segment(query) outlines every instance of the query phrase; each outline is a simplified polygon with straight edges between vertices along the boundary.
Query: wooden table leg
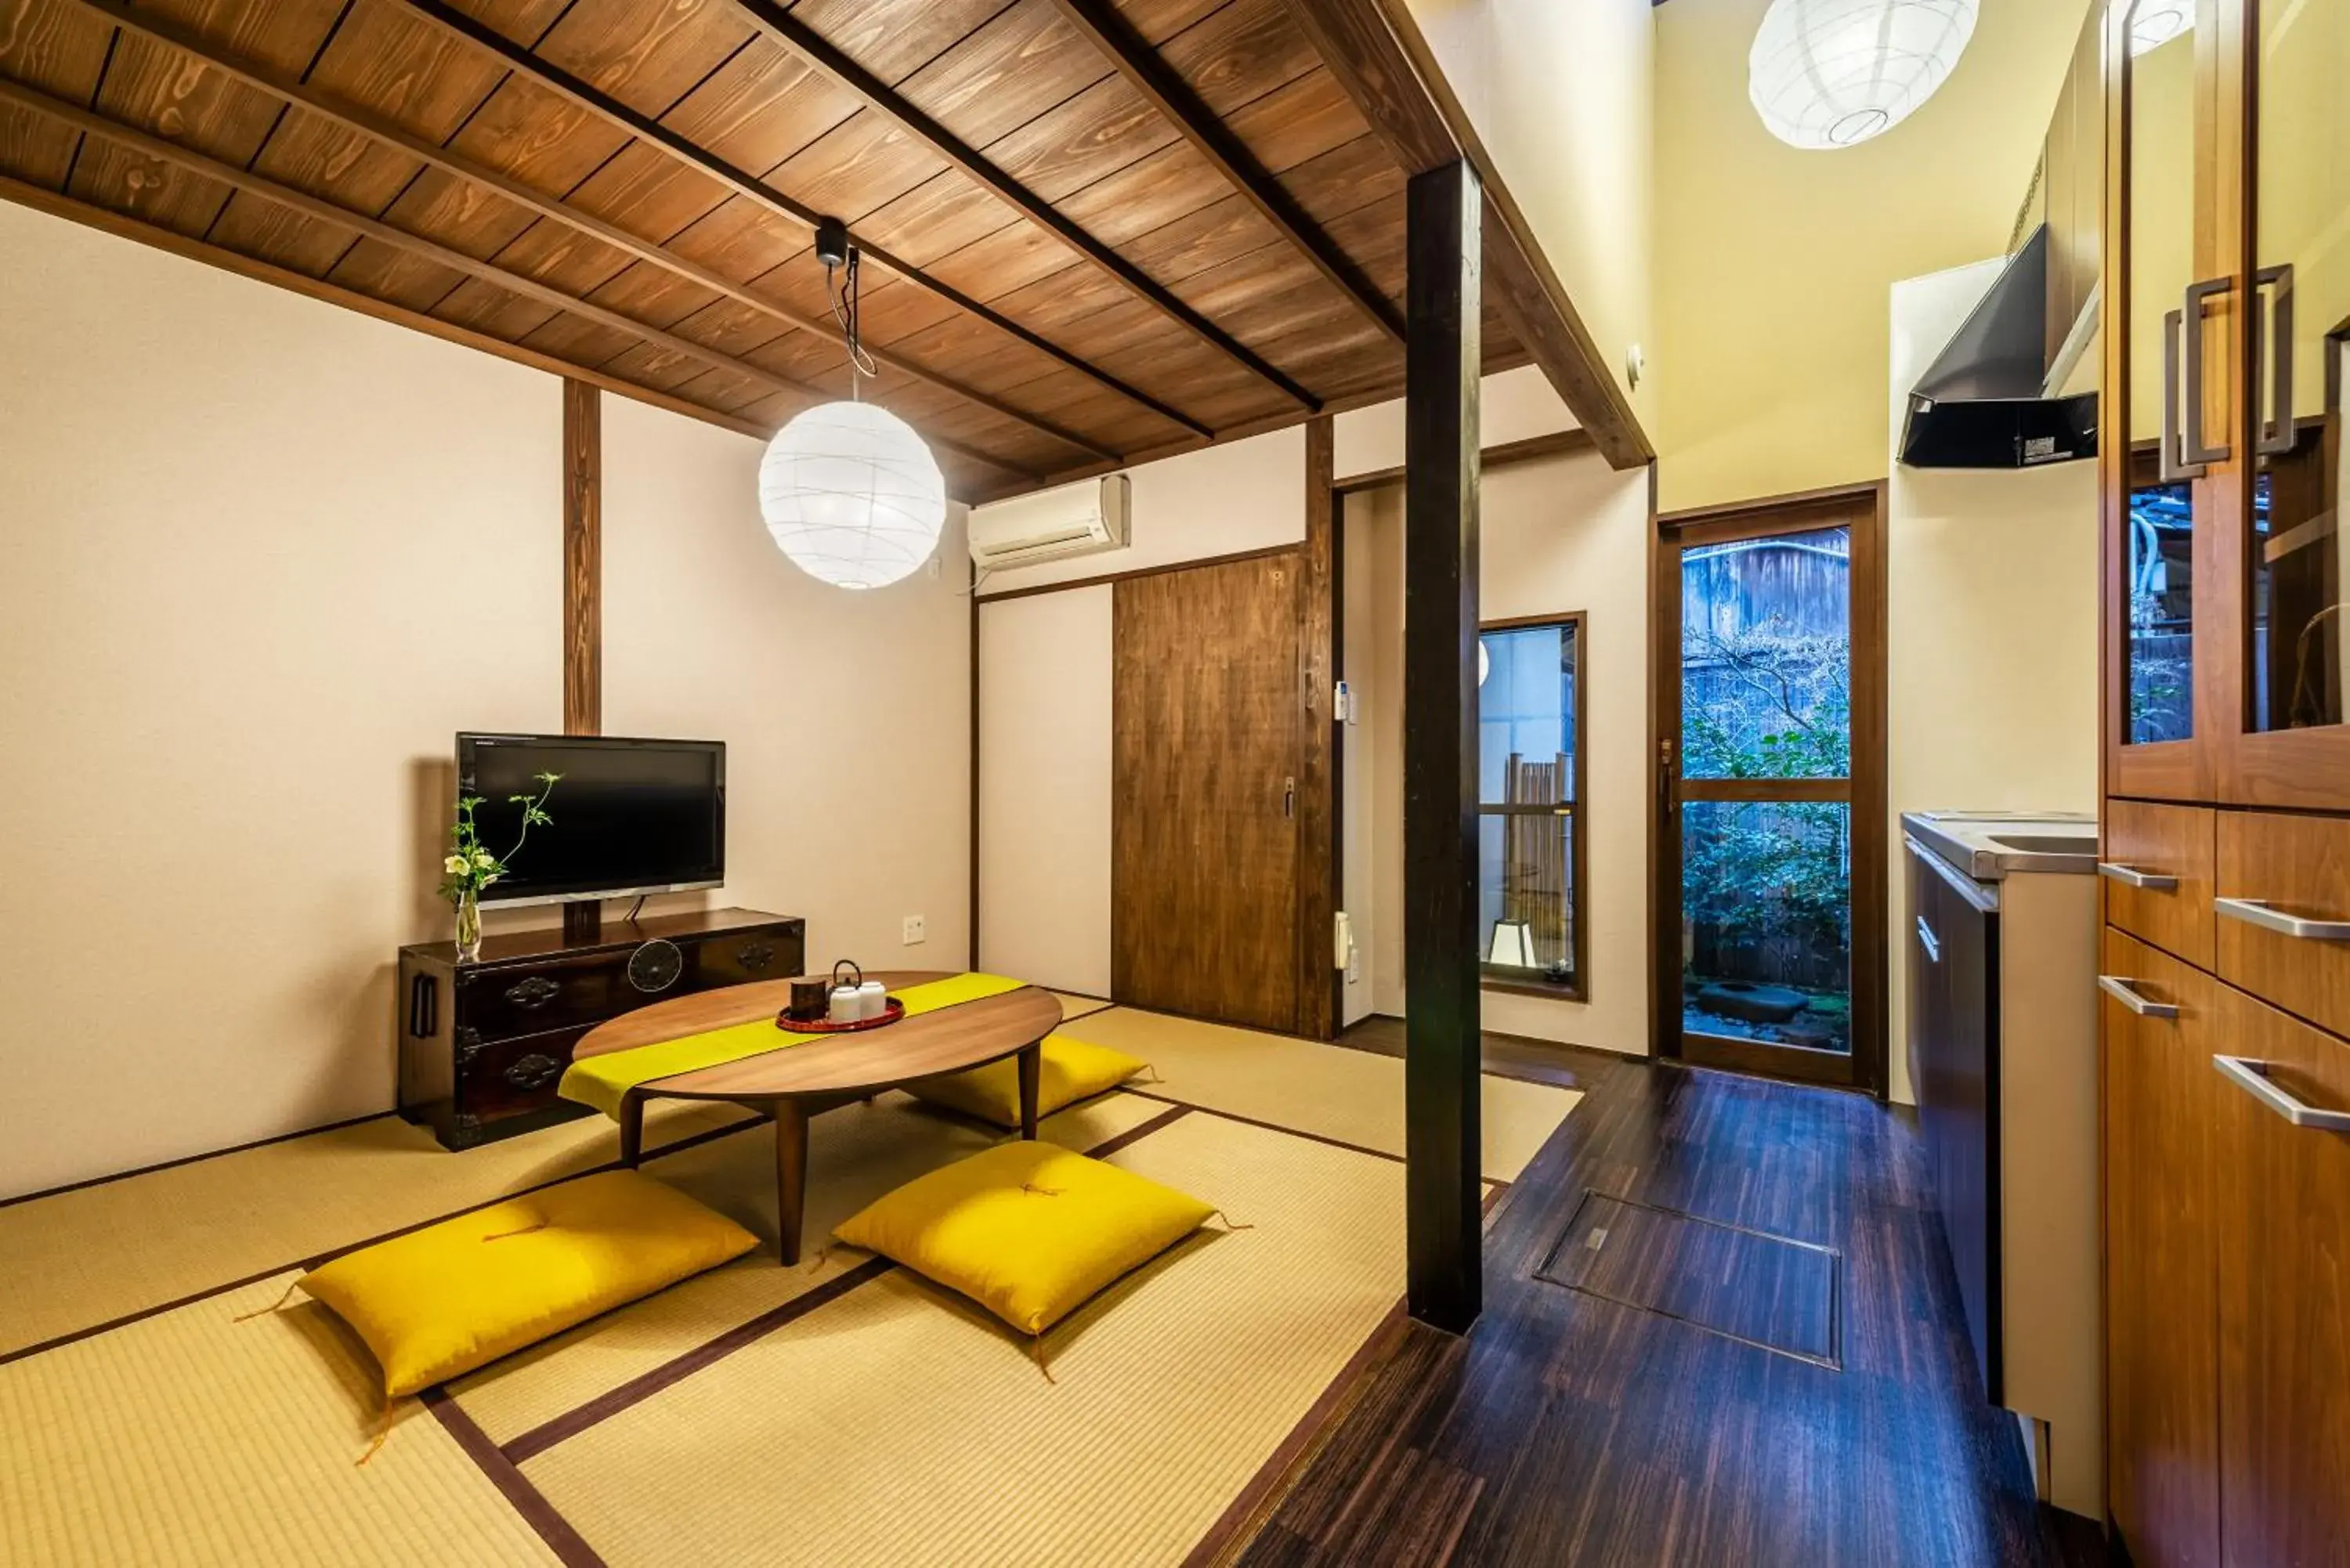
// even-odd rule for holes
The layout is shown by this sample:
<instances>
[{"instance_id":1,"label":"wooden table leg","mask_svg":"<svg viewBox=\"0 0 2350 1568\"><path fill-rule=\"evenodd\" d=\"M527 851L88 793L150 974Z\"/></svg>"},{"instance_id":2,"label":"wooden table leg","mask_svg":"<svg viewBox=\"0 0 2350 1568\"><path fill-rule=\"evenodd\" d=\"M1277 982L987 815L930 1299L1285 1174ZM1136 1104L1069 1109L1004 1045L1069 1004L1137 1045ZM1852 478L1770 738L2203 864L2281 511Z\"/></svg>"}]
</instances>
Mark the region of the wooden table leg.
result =
<instances>
[{"instance_id":1,"label":"wooden table leg","mask_svg":"<svg viewBox=\"0 0 2350 1568\"><path fill-rule=\"evenodd\" d=\"M623 1097L619 1118L621 1165L634 1169L640 1164L645 1102L644 1096L628 1092Z\"/></svg>"},{"instance_id":2,"label":"wooden table leg","mask_svg":"<svg viewBox=\"0 0 2350 1568\"><path fill-rule=\"evenodd\" d=\"M802 1239L807 1147L808 1118L806 1107L795 1100L782 1100L774 1106L776 1132L779 1248L782 1263L787 1266L798 1263Z\"/></svg>"},{"instance_id":3,"label":"wooden table leg","mask_svg":"<svg viewBox=\"0 0 2350 1568\"><path fill-rule=\"evenodd\" d=\"M1022 1138L1034 1141L1036 1137L1041 1070L1041 1041L1025 1048L1018 1054L1018 1077Z\"/></svg>"}]
</instances>

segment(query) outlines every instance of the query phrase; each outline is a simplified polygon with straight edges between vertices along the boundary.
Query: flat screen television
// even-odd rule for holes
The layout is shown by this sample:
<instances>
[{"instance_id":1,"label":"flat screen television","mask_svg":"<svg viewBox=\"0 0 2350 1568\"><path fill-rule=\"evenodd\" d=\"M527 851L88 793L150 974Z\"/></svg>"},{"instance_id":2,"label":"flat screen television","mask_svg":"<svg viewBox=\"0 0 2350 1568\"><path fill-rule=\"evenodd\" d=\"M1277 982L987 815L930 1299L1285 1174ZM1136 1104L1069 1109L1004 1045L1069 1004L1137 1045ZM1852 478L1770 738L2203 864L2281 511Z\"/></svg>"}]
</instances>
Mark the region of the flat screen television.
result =
<instances>
[{"instance_id":1,"label":"flat screen television","mask_svg":"<svg viewBox=\"0 0 2350 1568\"><path fill-rule=\"evenodd\" d=\"M560 774L544 807L552 821L531 828L506 875L484 892L484 904L517 905L715 888L724 877L724 743L696 741L468 732L456 736L457 794L481 799L474 815L481 842L502 856L521 833L523 809L511 797L540 794L542 773Z\"/></svg>"}]
</instances>

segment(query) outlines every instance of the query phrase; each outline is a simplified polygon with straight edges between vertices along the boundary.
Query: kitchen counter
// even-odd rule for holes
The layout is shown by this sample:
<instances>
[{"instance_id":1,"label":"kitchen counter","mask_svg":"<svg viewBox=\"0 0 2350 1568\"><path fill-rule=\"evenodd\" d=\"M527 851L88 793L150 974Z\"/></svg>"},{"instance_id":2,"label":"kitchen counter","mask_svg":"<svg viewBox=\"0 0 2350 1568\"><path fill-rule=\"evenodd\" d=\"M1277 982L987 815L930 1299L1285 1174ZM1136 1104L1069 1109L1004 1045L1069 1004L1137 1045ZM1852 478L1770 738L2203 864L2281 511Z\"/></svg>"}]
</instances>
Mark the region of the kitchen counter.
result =
<instances>
[{"instance_id":1,"label":"kitchen counter","mask_svg":"<svg viewBox=\"0 0 2350 1568\"><path fill-rule=\"evenodd\" d=\"M2098 846L2095 817L2085 814L1937 811L1903 813L1901 820L1905 832L1953 868L1980 881L1999 881L2012 873L2095 874Z\"/></svg>"}]
</instances>

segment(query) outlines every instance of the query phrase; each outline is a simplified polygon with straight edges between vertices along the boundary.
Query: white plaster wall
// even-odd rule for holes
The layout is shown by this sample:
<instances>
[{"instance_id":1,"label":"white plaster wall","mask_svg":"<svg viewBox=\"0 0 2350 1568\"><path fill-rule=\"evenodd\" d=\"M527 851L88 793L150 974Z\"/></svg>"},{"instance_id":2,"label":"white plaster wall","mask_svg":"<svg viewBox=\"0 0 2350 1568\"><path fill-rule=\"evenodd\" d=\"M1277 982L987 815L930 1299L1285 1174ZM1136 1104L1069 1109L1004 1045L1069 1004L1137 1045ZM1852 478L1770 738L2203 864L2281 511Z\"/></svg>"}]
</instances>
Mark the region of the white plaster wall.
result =
<instances>
[{"instance_id":1,"label":"white plaster wall","mask_svg":"<svg viewBox=\"0 0 2350 1568\"><path fill-rule=\"evenodd\" d=\"M713 737L728 742L728 875L723 889L664 902L734 905L805 917L811 969L847 956L868 968L961 969L970 951L970 606L960 514L951 517L934 565L888 588L849 593L811 578L776 550L759 515L755 476L762 445L748 437L610 396L604 400L604 728L608 733ZM847 723L865 742L849 749L810 743ZM900 939L906 916L923 917L925 940L910 947Z\"/></svg>"},{"instance_id":2,"label":"white plaster wall","mask_svg":"<svg viewBox=\"0 0 2350 1568\"><path fill-rule=\"evenodd\" d=\"M1911 945L1899 814L1927 808L2096 811L2098 796L2095 463L2084 461L2025 472L1919 470L1895 463L1904 389L1914 384L2003 267L1996 259L1898 283L1891 289L1887 512L1889 959L1888 1054L1892 1098L1914 1102L1908 1067L1906 957Z\"/></svg>"},{"instance_id":3,"label":"white plaster wall","mask_svg":"<svg viewBox=\"0 0 2350 1568\"><path fill-rule=\"evenodd\" d=\"M1649 1051L1647 1009L1647 544L1649 520L1648 472L1617 472L1594 452L1520 464L1485 475L1481 505L1481 616L1487 620L1586 612L1586 910L1590 929L1587 1000L1577 1002L1487 992L1482 1000L1484 1027L1494 1032L1638 1054ZM1388 487L1357 499L1350 508L1349 548L1361 541L1372 556L1358 581L1349 564L1349 645L1357 626L1373 644L1364 695L1371 732L1360 749L1369 770L1370 821L1347 826L1370 836L1360 854L1371 862L1369 929L1357 929L1374 961L1374 1010L1399 1016L1403 1012L1401 763L1402 502L1400 488ZM1349 877L1349 912L1358 883Z\"/></svg>"},{"instance_id":4,"label":"white plaster wall","mask_svg":"<svg viewBox=\"0 0 2350 1568\"><path fill-rule=\"evenodd\" d=\"M0 875L13 893L0 911L0 1197L390 1109L395 1097L392 978L398 945L447 935L450 914L433 897L461 728L550 732L561 728L561 393L556 378L27 210L0 203L0 655L11 675L0 687ZM838 950L955 968L968 950L969 614L954 529L943 547L954 573L858 597L814 584L776 554L756 515L755 441L637 403L605 398L605 718L608 731L720 738L730 743L729 885L680 902L739 902L807 917L814 957ZM797 737L851 711L888 742L869 758L810 761ZM927 915L927 946L899 948L899 916ZM551 910L494 914L494 925L547 925Z\"/></svg>"},{"instance_id":5,"label":"white plaster wall","mask_svg":"<svg viewBox=\"0 0 2350 1568\"><path fill-rule=\"evenodd\" d=\"M1104 585L980 606L982 746L979 753L980 807L981 961L988 970L1103 998L1110 994L1112 588Z\"/></svg>"},{"instance_id":6,"label":"white plaster wall","mask_svg":"<svg viewBox=\"0 0 2350 1568\"><path fill-rule=\"evenodd\" d=\"M432 898L459 729L558 730L561 717L561 399L555 379L14 205L0 205L0 663L1 821L0 1012L0 1195L22 1193L389 1108L393 1099L392 974L397 946L441 932L448 915Z\"/></svg>"}]
</instances>

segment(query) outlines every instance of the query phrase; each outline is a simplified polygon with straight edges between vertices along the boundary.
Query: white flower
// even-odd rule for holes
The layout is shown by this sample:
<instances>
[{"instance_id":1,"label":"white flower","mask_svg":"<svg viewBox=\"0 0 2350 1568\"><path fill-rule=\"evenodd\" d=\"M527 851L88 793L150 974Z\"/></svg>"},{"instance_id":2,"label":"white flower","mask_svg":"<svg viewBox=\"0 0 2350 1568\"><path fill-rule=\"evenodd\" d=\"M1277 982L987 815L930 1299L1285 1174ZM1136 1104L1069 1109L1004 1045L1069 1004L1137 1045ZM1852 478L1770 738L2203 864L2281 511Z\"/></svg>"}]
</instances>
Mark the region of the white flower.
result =
<instances>
[{"instance_id":1,"label":"white flower","mask_svg":"<svg viewBox=\"0 0 2350 1568\"><path fill-rule=\"evenodd\" d=\"M500 879L498 875L493 874L484 877L481 884L482 888L485 889Z\"/></svg>"},{"instance_id":2,"label":"white flower","mask_svg":"<svg viewBox=\"0 0 2350 1568\"><path fill-rule=\"evenodd\" d=\"M484 869L489 869L497 866L496 857L490 852L485 849L476 849L473 854L473 863Z\"/></svg>"},{"instance_id":3,"label":"white flower","mask_svg":"<svg viewBox=\"0 0 2350 1568\"><path fill-rule=\"evenodd\" d=\"M469 868L468 861L462 857L452 856L444 860L444 870L451 875L463 875Z\"/></svg>"}]
</instances>

